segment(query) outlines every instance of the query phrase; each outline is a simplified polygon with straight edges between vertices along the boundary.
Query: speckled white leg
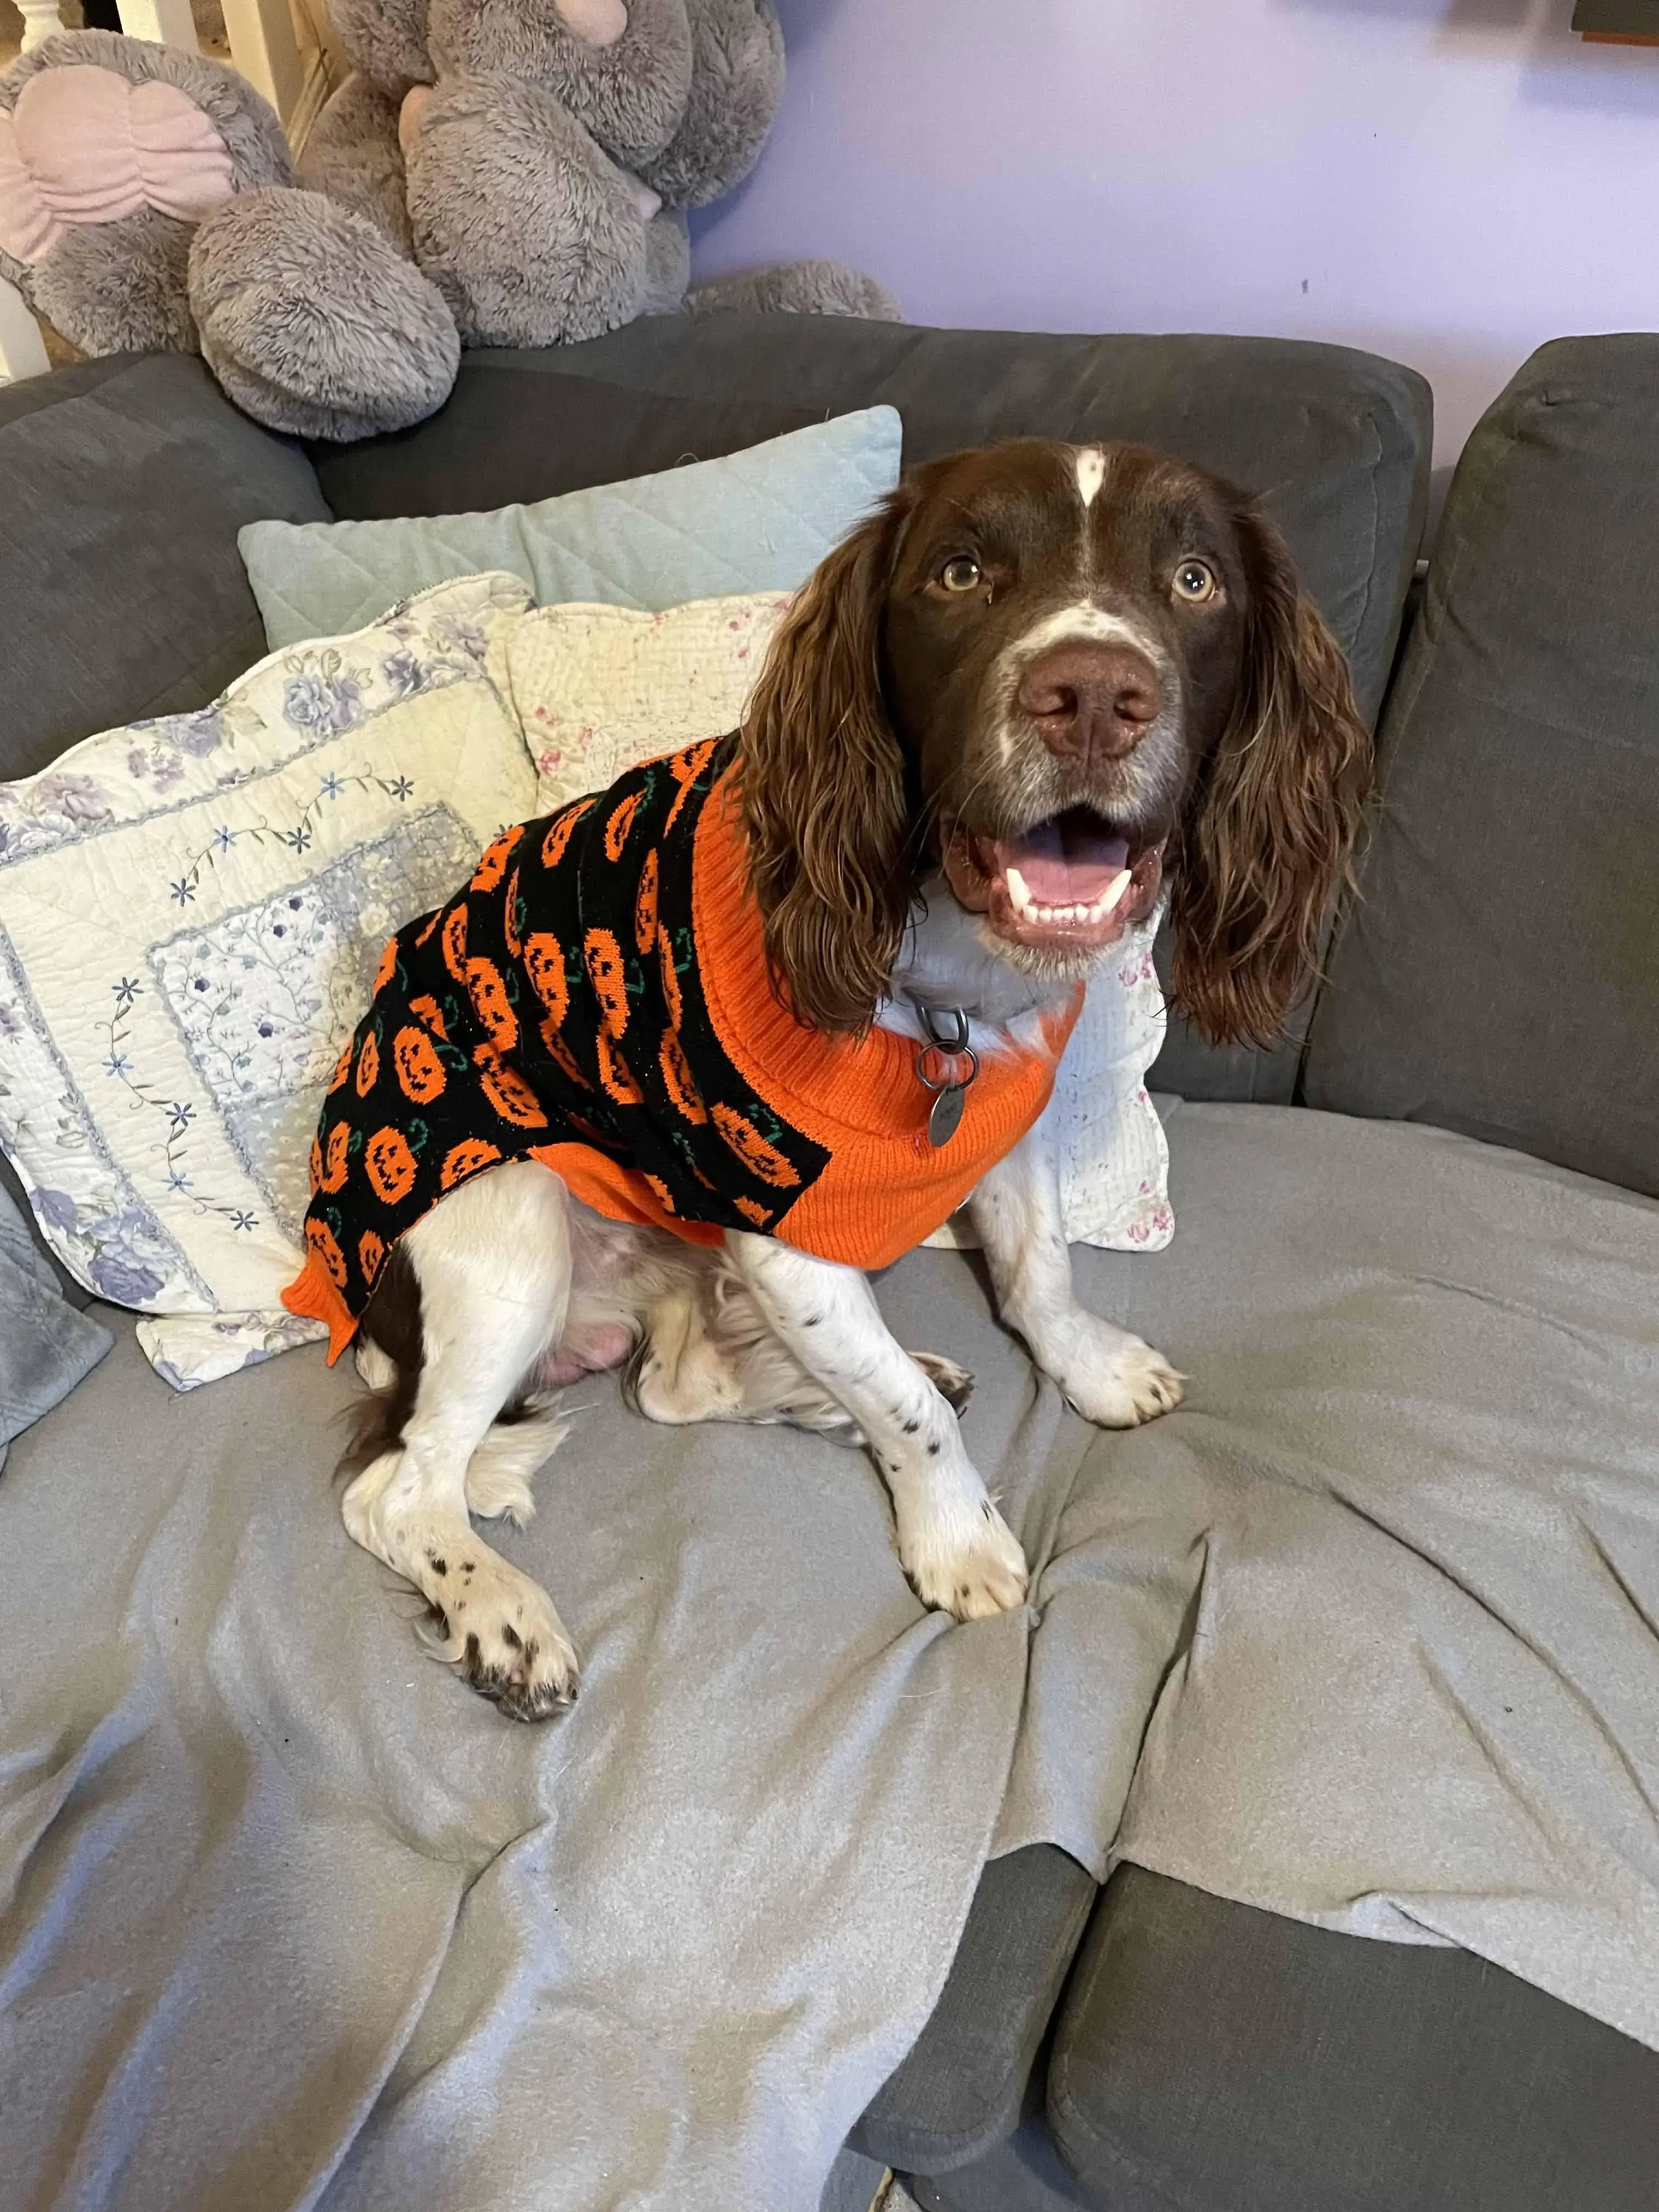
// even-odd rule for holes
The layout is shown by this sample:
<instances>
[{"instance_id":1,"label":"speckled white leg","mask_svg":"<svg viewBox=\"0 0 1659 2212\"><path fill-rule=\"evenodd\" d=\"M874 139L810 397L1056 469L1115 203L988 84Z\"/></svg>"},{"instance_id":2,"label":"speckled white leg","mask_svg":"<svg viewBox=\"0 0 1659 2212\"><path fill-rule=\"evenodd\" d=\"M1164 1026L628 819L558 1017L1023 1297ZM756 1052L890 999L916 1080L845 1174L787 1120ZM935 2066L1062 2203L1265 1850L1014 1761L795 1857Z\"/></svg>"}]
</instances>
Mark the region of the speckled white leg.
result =
<instances>
[{"instance_id":1,"label":"speckled white leg","mask_svg":"<svg viewBox=\"0 0 1659 2212\"><path fill-rule=\"evenodd\" d=\"M970 1200L971 1218L982 1243L1000 1314L1023 1337L1039 1368L1058 1384L1073 1407L1088 1419L1107 1427L1132 1427L1173 1408L1182 1398L1182 1380L1159 1354L1139 1339L1084 1310L1074 1297L1057 1174L1042 1121L982 1180Z\"/></svg>"},{"instance_id":2,"label":"speckled white leg","mask_svg":"<svg viewBox=\"0 0 1659 2212\"><path fill-rule=\"evenodd\" d=\"M863 1435L892 1495L900 1559L923 1601L965 1620L1002 1612L1023 1601L1029 1577L1021 1547L996 1510L963 1446L956 1414L935 1385L887 1330L868 1284L857 1271L820 1261L771 1238L729 1231L726 1248L770 1326L790 1352L843 1407Z\"/></svg>"}]
</instances>

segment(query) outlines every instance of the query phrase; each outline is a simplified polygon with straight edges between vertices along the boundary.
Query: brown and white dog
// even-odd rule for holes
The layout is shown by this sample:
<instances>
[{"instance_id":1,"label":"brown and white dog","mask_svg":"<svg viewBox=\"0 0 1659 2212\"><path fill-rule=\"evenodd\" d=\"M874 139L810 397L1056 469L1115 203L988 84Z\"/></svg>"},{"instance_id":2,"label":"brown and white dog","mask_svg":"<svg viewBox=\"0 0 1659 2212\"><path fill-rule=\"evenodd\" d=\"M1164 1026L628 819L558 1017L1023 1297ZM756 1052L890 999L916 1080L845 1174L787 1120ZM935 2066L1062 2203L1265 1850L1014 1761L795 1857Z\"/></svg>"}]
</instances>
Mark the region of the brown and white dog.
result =
<instances>
[{"instance_id":1,"label":"brown and white dog","mask_svg":"<svg viewBox=\"0 0 1659 2212\"><path fill-rule=\"evenodd\" d=\"M781 625L739 741L751 882L777 986L799 1021L831 1032L882 1026L923 1039L920 1008L964 1008L981 1052L1073 987L1168 888L1175 999L1211 1040L1271 1039L1313 971L1321 927L1362 818L1371 758L1342 656L1255 502L1194 468L1140 448L1017 441L922 466L819 568ZM512 1717L540 1718L574 1693L576 1656L546 1593L477 1538L470 1518L530 1511L528 1479L561 1434L547 1393L584 1370L629 1361L625 1388L638 1410L659 1420L787 1420L866 1443L892 1494L898 1556L923 1601L968 1619L1021 1602L1027 1566L965 1451L954 1407L967 1380L942 1357L908 1354L888 1334L865 1277L763 1235L731 1233L715 1253L594 1214L547 1167L526 1160L490 1170L444 1197L397 1246L365 1314L360 1366L382 1393L367 1422L343 1509L350 1534L422 1592L439 1625L434 1647ZM1054 1169L1041 1120L981 1182L970 1202L1000 1311L1075 1408L1095 1423L1127 1427L1176 1406L1182 1383L1158 1352L1076 1304Z\"/></svg>"}]
</instances>

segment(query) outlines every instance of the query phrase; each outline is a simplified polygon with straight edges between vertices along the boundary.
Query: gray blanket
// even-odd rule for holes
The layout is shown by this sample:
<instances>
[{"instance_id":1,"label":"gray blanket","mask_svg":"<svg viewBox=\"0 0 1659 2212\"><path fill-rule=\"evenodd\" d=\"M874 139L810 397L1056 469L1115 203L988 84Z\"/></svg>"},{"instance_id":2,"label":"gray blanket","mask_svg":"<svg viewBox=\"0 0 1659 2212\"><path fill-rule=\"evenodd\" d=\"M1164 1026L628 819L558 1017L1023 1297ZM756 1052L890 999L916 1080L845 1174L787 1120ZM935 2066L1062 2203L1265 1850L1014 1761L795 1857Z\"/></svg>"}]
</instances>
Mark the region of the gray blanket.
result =
<instances>
[{"instance_id":1,"label":"gray blanket","mask_svg":"<svg viewBox=\"0 0 1659 2212\"><path fill-rule=\"evenodd\" d=\"M0 1188L0 1469L3 1469L10 1440L51 1410L110 1349L109 1332L64 1299L53 1271L6 1189Z\"/></svg>"},{"instance_id":2,"label":"gray blanket","mask_svg":"<svg viewBox=\"0 0 1659 2212\"><path fill-rule=\"evenodd\" d=\"M1050 1526L1025 1724L996 1849L1047 1836L1102 1871L1121 1857L1228 1898L1362 1935L1459 1944L1659 2049L1659 1204L1428 1128L1251 1108L1182 1108L1172 1122L1178 1234L1169 1252L1145 1262L1103 1257L1088 1269L1097 1303L1160 1344L1194 1378L1181 1415L1092 1451Z\"/></svg>"},{"instance_id":3,"label":"gray blanket","mask_svg":"<svg viewBox=\"0 0 1659 2212\"><path fill-rule=\"evenodd\" d=\"M880 1485L860 1456L780 1431L652 1430L594 1382L575 1436L540 1477L541 1517L508 1547L552 1588L587 1661L582 1698L566 1720L514 1729L415 1650L406 1598L343 1536L326 1479L352 1383L307 1350L181 1400L147 1371L131 1340L16 1447L0 1493L0 1554L28 1568L8 1585L0 1692L0 2207L131 2212L787 2212L812 2206L842 2135L917 2033L941 1984L986 1851L1049 1836L1102 1871L1120 1854L1248 1902L1379 1935L1457 1941L1659 2046L1659 1207L1434 1133L1261 1109L1203 1108L1173 1117L1177 1238L1158 1258L1082 1257L1085 1289L1156 1339L1194 1377L1188 1408L1134 1436L1097 1436L1066 1412L990 1318L971 1261L925 1253L885 1277L881 1298L907 1342L948 1349L979 1372L969 1436L1040 1571L1030 1614L959 1629L921 1611L896 1567Z\"/></svg>"}]
</instances>

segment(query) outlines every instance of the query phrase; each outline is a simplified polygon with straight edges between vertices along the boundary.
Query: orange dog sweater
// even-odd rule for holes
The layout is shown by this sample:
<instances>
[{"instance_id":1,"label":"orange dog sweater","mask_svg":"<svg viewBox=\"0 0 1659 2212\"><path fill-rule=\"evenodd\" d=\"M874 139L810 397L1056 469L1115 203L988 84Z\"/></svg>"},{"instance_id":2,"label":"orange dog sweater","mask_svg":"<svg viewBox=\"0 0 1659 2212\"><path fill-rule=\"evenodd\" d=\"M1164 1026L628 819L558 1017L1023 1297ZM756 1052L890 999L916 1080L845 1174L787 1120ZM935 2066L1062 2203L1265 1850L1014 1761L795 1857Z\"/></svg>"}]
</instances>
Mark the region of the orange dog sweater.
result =
<instances>
[{"instance_id":1,"label":"orange dog sweater","mask_svg":"<svg viewBox=\"0 0 1659 2212\"><path fill-rule=\"evenodd\" d=\"M370 1007L334 1070L313 1146L305 1267L283 1296L290 1310L328 1324L331 1362L349 1343L389 1250L447 1192L501 1161L532 1157L559 1172L574 1195L607 1217L716 1244L728 1228L763 1231L823 1259L870 1270L888 1265L937 1229L1042 1111L1082 992L1043 1024L1041 1048L987 1053L951 1142L936 1149L927 1136L932 1095L917 1076L917 1043L877 1028L858 1039L805 1029L772 991L737 805L732 738L645 763L600 793L501 834L456 899L400 931L384 951Z\"/></svg>"}]
</instances>

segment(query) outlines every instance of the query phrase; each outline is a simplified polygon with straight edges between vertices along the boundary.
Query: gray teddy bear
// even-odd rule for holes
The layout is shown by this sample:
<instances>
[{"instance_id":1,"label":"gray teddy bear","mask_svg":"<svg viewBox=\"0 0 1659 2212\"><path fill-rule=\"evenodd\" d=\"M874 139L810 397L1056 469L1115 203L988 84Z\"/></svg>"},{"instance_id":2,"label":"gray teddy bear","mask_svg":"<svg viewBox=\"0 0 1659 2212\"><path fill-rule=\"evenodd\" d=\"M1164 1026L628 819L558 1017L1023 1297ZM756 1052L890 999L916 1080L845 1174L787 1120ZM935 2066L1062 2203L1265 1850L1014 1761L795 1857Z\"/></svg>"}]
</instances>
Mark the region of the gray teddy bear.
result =
<instances>
[{"instance_id":1,"label":"gray teddy bear","mask_svg":"<svg viewBox=\"0 0 1659 2212\"><path fill-rule=\"evenodd\" d=\"M0 76L0 271L82 352L197 348L234 400L270 428L310 436L349 439L418 422L447 397L463 344L536 346L593 337L641 314L749 307L896 318L897 307L876 283L835 263L805 262L714 281L690 291L686 210L714 200L754 167L775 112L783 81L783 45L772 0L332 0L336 36L355 67L320 114L295 171L276 117L243 79L208 58L100 32L49 39ZM112 142L132 151L112 165Z\"/></svg>"}]
</instances>

